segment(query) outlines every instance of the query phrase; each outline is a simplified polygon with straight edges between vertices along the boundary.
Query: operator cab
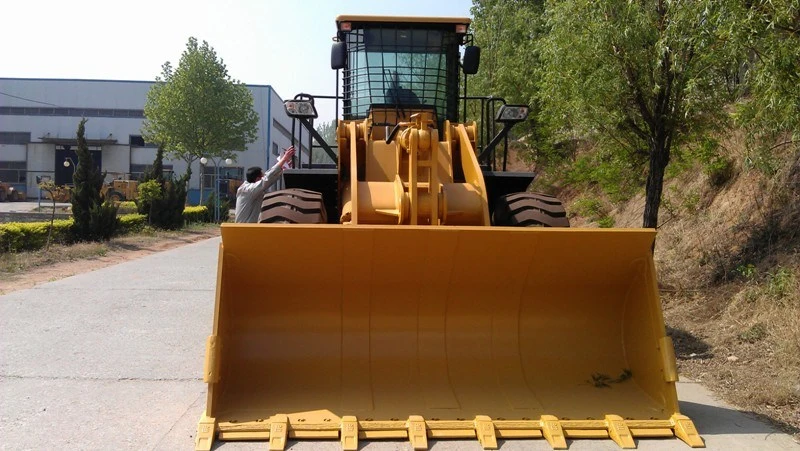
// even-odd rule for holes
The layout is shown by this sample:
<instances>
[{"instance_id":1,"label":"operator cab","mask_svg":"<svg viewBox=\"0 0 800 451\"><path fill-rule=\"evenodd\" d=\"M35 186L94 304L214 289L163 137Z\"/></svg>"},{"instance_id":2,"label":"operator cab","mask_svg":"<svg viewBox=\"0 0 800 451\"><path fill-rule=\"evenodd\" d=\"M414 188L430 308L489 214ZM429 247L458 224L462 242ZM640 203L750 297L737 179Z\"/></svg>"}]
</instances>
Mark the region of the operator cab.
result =
<instances>
[{"instance_id":1,"label":"operator cab","mask_svg":"<svg viewBox=\"0 0 800 451\"><path fill-rule=\"evenodd\" d=\"M356 120L371 117L373 125L393 126L402 121L407 121L413 113L432 110L439 128L445 119L456 122L458 118L460 47L466 44L470 18L443 18L355 16L343 15L336 18L337 33L332 51L331 65L333 69L343 69L343 120ZM465 51L464 69L468 73L476 73L479 51Z\"/></svg>"}]
</instances>

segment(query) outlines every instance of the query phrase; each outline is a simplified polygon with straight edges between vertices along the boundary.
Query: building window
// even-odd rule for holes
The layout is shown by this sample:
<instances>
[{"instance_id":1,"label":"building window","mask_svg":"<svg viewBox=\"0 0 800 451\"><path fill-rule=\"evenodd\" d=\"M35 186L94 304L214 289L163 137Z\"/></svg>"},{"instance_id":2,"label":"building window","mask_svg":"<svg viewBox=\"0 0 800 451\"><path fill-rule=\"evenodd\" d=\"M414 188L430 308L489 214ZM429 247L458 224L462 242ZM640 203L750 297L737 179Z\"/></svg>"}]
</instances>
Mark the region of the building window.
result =
<instances>
[{"instance_id":1,"label":"building window","mask_svg":"<svg viewBox=\"0 0 800 451\"><path fill-rule=\"evenodd\" d=\"M10 183L24 183L26 180L27 167L27 162L6 162L0 161L0 181Z\"/></svg>"},{"instance_id":2,"label":"building window","mask_svg":"<svg viewBox=\"0 0 800 451\"><path fill-rule=\"evenodd\" d=\"M144 118L144 110L122 109L75 108L30 107L20 107L2 106L0 109L0 115L37 116L63 116L86 117L109 117L132 118Z\"/></svg>"},{"instance_id":3,"label":"building window","mask_svg":"<svg viewBox=\"0 0 800 451\"><path fill-rule=\"evenodd\" d=\"M145 172L146 172L152 169L152 165L146 165L130 164L130 176L131 180L141 180ZM172 177L174 173L173 169L173 165L164 164L163 167L163 173L164 177L168 179Z\"/></svg>"},{"instance_id":4,"label":"building window","mask_svg":"<svg viewBox=\"0 0 800 451\"><path fill-rule=\"evenodd\" d=\"M149 147L154 148L159 147L155 144L145 142L144 138L140 135L129 135L129 145L132 147Z\"/></svg>"},{"instance_id":5,"label":"building window","mask_svg":"<svg viewBox=\"0 0 800 451\"><path fill-rule=\"evenodd\" d=\"M31 132L0 132L0 144L26 144L31 142Z\"/></svg>"},{"instance_id":6,"label":"building window","mask_svg":"<svg viewBox=\"0 0 800 451\"><path fill-rule=\"evenodd\" d=\"M219 178L221 181L234 180L244 180L244 168L241 167L218 166ZM201 175L204 188L205 187L213 187L215 166L211 165L201 165Z\"/></svg>"}]
</instances>

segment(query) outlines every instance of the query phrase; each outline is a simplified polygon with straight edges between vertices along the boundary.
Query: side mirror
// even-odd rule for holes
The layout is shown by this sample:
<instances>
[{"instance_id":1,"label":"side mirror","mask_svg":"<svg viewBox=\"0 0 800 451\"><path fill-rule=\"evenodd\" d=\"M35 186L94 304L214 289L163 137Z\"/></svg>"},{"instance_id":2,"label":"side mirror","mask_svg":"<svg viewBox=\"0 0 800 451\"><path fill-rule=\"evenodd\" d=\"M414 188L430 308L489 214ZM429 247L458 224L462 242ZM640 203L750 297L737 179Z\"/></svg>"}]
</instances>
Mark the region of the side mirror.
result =
<instances>
[{"instance_id":1,"label":"side mirror","mask_svg":"<svg viewBox=\"0 0 800 451\"><path fill-rule=\"evenodd\" d=\"M335 70L342 69L346 67L347 56L347 52L346 43L342 41L336 42L332 45L331 54L331 68Z\"/></svg>"},{"instance_id":2,"label":"side mirror","mask_svg":"<svg viewBox=\"0 0 800 451\"><path fill-rule=\"evenodd\" d=\"M476 46L466 46L465 49L462 66L464 73L469 75L476 74L478 71L480 60L480 47Z\"/></svg>"}]
</instances>

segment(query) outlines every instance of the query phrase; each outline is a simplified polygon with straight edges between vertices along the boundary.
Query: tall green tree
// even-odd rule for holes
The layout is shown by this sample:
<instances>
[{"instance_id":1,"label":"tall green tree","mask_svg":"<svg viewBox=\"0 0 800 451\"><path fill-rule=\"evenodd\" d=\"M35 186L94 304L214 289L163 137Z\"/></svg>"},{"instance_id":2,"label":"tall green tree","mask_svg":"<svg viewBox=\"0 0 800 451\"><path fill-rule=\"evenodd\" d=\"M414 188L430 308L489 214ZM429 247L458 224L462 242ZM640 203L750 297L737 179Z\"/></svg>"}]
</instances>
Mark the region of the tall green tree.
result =
<instances>
[{"instance_id":1,"label":"tall green tree","mask_svg":"<svg viewBox=\"0 0 800 451\"><path fill-rule=\"evenodd\" d=\"M736 62L719 33L728 2L709 0L664 0L642 1L616 0L597 1L587 0L552 0L547 2L548 35L542 42L543 68L541 97L549 117L561 122L560 130L566 134L592 138L614 158L629 160L646 175L646 198L643 219L643 227L657 227L665 171L674 149L697 133L701 133L721 124L725 117L723 106L731 97L726 87L726 75Z\"/></svg>"},{"instance_id":2,"label":"tall green tree","mask_svg":"<svg viewBox=\"0 0 800 451\"><path fill-rule=\"evenodd\" d=\"M541 66L540 39L547 34L547 26L544 15L545 9L545 0L473 0L472 14L473 20L471 27L474 38L474 44L481 47L481 60L479 72L475 75L469 77L467 86L469 95L502 97L510 104L526 104L532 107L528 122L515 126L515 133L519 136L527 136L540 158L544 158L549 147L549 130L541 116L539 94L541 80L537 75L537 69ZM478 119L477 104L473 103L470 111L473 118Z\"/></svg>"},{"instance_id":3,"label":"tall green tree","mask_svg":"<svg viewBox=\"0 0 800 451\"><path fill-rule=\"evenodd\" d=\"M162 188L165 182L163 172L163 162L164 150L162 145L159 145L152 166L145 171L138 187L139 195L136 201L137 209L140 214L146 214L150 220L151 215L152 199L162 197Z\"/></svg>"},{"instance_id":4,"label":"tall green tree","mask_svg":"<svg viewBox=\"0 0 800 451\"><path fill-rule=\"evenodd\" d=\"M739 121L748 127L752 135L772 145L778 134L790 133L792 138L776 145L800 142L800 64L800 0L748 0L734 4L739 8L730 23L730 36L737 37L743 52L750 56L746 78L748 94L739 111Z\"/></svg>"},{"instance_id":5,"label":"tall green tree","mask_svg":"<svg viewBox=\"0 0 800 451\"><path fill-rule=\"evenodd\" d=\"M325 141L330 145L335 146L336 144L336 131L337 121L338 120L334 119L330 121L324 121L319 124L316 128L316 130Z\"/></svg>"},{"instance_id":6,"label":"tall green tree","mask_svg":"<svg viewBox=\"0 0 800 451\"><path fill-rule=\"evenodd\" d=\"M148 93L145 108L145 119L142 129L143 137L149 142L157 143L165 148L168 158L185 160L189 168L186 173L191 177L191 163L202 157L235 158L235 152L245 151L247 144L255 141L257 137L258 114L253 110L253 98L246 86L230 77L224 63L205 40L200 45L195 38L190 37L176 69L167 61L162 67L162 72Z\"/></svg>"},{"instance_id":7,"label":"tall green tree","mask_svg":"<svg viewBox=\"0 0 800 451\"><path fill-rule=\"evenodd\" d=\"M322 121L315 129L325 141L329 145L333 148L334 152L337 152L336 129L338 120L334 119L330 121ZM312 154L312 159L313 163L331 164L333 162L324 150L320 148L315 148Z\"/></svg>"},{"instance_id":8,"label":"tall green tree","mask_svg":"<svg viewBox=\"0 0 800 451\"><path fill-rule=\"evenodd\" d=\"M179 229L184 225L183 212L185 208L187 191L186 188L188 181L189 174L188 173L178 178L171 176L169 180L162 180L159 195L152 199L148 218L151 224L157 227L165 229Z\"/></svg>"},{"instance_id":9,"label":"tall green tree","mask_svg":"<svg viewBox=\"0 0 800 451\"><path fill-rule=\"evenodd\" d=\"M73 232L78 239L85 240L94 240L109 239L116 230L118 223L117 216L117 207L106 201L101 192L105 177L95 165L85 137L85 126L87 119L83 118L79 123L76 135L77 141L76 153L78 160L73 175L74 188L71 194L72 214L74 219Z\"/></svg>"}]
</instances>

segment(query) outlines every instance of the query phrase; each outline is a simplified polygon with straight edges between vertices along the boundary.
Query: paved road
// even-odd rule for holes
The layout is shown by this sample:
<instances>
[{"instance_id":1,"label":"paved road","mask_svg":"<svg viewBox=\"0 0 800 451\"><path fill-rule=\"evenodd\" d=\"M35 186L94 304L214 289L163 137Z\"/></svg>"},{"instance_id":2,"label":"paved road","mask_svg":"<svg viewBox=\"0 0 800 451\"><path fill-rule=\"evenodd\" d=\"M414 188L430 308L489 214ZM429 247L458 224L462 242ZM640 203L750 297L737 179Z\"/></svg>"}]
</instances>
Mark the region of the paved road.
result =
<instances>
[{"instance_id":1,"label":"paved road","mask_svg":"<svg viewBox=\"0 0 800 451\"><path fill-rule=\"evenodd\" d=\"M196 423L205 404L205 385L200 381L205 341L212 324L217 238L9 294L0 297L0 449L165 450L192 450ZM681 411L693 418L711 450L800 450L800 445L769 427L716 401L698 384L680 383ZM501 441L503 450L550 450L545 440ZM580 440L570 443L570 450L617 450L617 446L609 440ZM648 439L637 442L641 450L689 449L676 440ZM476 441L431 441L433 450L480 450ZM293 450L323 449L340 450L338 442L289 442ZM363 448L370 450L410 450L406 442L371 442ZM266 442L218 444L223 451L267 449Z\"/></svg>"},{"instance_id":2,"label":"paved road","mask_svg":"<svg viewBox=\"0 0 800 451\"><path fill-rule=\"evenodd\" d=\"M28 212L32 211L38 207L39 203L35 201L26 201L22 202L0 202L0 212ZM41 205L44 208L52 208L51 200L43 199ZM72 204L66 203L56 203L57 208L68 206Z\"/></svg>"}]
</instances>

